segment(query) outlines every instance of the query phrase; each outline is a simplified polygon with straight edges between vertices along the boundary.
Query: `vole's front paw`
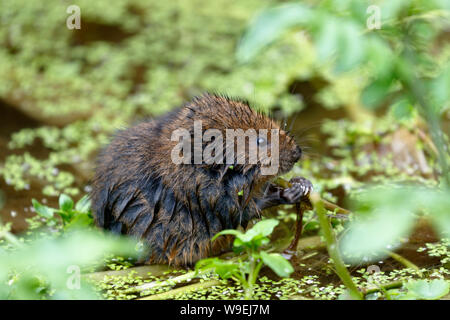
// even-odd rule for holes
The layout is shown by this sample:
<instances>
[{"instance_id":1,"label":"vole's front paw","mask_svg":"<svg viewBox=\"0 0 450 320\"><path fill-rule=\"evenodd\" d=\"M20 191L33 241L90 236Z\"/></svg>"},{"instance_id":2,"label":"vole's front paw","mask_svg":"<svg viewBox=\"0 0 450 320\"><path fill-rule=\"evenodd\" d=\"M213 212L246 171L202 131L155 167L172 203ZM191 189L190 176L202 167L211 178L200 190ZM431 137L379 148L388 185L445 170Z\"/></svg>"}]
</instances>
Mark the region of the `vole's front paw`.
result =
<instances>
[{"instance_id":1,"label":"vole's front paw","mask_svg":"<svg viewBox=\"0 0 450 320\"><path fill-rule=\"evenodd\" d=\"M302 177L294 177L289 181L292 185L291 187L283 190L281 195L286 202L286 203L291 204L298 203L310 193L313 189L312 183L308 180Z\"/></svg>"}]
</instances>

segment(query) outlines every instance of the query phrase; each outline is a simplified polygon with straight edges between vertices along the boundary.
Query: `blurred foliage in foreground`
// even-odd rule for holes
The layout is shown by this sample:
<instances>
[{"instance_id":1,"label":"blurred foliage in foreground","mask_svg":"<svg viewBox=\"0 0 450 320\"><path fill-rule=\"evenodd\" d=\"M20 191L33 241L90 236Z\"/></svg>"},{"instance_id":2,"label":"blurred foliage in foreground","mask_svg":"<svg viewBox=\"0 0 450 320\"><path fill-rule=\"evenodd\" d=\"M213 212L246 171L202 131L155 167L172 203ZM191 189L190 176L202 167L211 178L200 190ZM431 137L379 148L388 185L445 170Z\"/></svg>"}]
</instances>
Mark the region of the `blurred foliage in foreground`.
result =
<instances>
[{"instance_id":1,"label":"blurred foliage in foreground","mask_svg":"<svg viewBox=\"0 0 450 320\"><path fill-rule=\"evenodd\" d=\"M130 256L136 255L135 244L130 240L109 236L90 229L79 230L56 236L48 236L33 240L29 239L22 241L7 233L9 228L0 225L0 238L6 238L6 243L0 242L0 299L98 299L102 297L95 292L94 287L82 276L82 272L95 270L95 266L99 266L99 262L109 254L114 254Z\"/></svg>"}]
</instances>

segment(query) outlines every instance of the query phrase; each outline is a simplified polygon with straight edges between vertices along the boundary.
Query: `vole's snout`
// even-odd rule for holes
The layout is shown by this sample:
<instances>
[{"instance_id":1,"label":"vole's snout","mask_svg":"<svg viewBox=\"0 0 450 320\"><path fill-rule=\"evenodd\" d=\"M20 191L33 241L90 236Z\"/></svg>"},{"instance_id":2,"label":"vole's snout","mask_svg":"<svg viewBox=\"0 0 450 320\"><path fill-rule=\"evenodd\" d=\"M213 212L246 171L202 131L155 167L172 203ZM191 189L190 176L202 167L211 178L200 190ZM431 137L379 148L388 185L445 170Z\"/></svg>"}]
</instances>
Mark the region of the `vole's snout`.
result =
<instances>
[{"instance_id":1,"label":"vole's snout","mask_svg":"<svg viewBox=\"0 0 450 320\"><path fill-rule=\"evenodd\" d=\"M295 162L299 161L302 155L302 150L298 145L295 150L294 154L295 160L296 158Z\"/></svg>"}]
</instances>

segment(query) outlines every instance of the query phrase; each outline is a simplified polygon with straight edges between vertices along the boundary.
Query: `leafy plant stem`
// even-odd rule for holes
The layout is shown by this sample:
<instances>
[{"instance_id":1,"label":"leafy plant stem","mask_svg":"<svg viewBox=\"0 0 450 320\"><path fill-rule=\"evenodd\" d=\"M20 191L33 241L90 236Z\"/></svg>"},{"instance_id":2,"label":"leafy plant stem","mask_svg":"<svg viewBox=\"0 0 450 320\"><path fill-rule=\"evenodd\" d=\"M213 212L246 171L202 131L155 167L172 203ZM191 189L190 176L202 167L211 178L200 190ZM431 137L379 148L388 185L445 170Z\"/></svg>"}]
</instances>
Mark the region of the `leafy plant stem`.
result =
<instances>
[{"instance_id":1,"label":"leafy plant stem","mask_svg":"<svg viewBox=\"0 0 450 320\"><path fill-rule=\"evenodd\" d=\"M420 275L418 276L422 276L422 274L419 267L413 263L411 261L396 253L391 251L386 251L392 258L399 262L406 267L414 270Z\"/></svg>"},{"instance_id":2,"label":"leafy plant stem","mask_svg":"<svg viewBox=\"0 0 450 320\"><path fill-rule=\"evenodd\" d=\"M257 263L256 262L256 258L252 256L251 257L250 267L251 269L248 277L249 279L247 283L247 287L245 291L245 299L248 300L252 298L253 296L254 285L255 285L257 277L261 268L263 264L262 260Z\"/></svg>"},{"instance_id":3,"label":"leafy plant stem","mask_svg":"<svg viewBox=\"0 0 450 320\"><path fill-rule=\"evenodd\" d=\"M413 72L407 70L406 66L413 66L416 65L414 55L407 47L405 50L405 61L407 61L407 65L402 65L398 64L397 68L400 79L402 83L408 90L418 103L418 107L419 111L423 116L428 125L431 135L432 140L438 151L438 160L441 167L443 177L446 188L450 188L450 167L447 160L448 156L439 121L438 114L425 98L427 95L422 83Z\"/></svg>"},{"instance_id":4,"label":"leafy plant stem","mask_svg":"<svg viewBox=\"0 0 450 320\"><path fill-rule=\"evenodd\" d=\"M336 240L325 211L323 203L320 198L320 196L313 192L310 197L310 198L318 216L321 229L325 238L327 246L328 252L332 260L335 267L335 271L349 291L350 295L354 298L359 300L363 299L363 296L354 283L341 257L340 256Z\"/></svg>"},{"instance_id":5,"label":"leafy plant stem","mask_svg":"<svg viewBox=\"0 0 450 320\"><path fill-rule=\"evenodd\" d=\"M0 238L3 238L9 243L16 247L22 247L22 243L17 239L17 237L10 232L4 229L4 226L0 224Z\"/></svg>"}]
</instances>

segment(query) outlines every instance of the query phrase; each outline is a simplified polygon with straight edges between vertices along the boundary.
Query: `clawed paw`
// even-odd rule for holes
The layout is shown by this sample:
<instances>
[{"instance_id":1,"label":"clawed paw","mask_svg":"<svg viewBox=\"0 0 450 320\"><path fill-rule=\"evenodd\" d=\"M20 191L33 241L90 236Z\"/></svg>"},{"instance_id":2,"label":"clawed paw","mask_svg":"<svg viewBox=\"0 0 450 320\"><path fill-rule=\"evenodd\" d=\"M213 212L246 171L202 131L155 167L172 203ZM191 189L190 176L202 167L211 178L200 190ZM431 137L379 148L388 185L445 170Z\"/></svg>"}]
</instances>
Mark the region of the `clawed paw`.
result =
<instances>
[{"instance_id":1,"label":"clawed paw","mask_svg":"<svg viewBox=\"0 0 450 320\"><path fill-rule=\"evenodd\" d=\"M292 204L300 202L304 198L313 191L313 187L312 183L308 180L302 177L293 177L289 182L293 185L289 188L287 188L282 191L282 196L287 203Z\"/></svg>"}]
</instances>

